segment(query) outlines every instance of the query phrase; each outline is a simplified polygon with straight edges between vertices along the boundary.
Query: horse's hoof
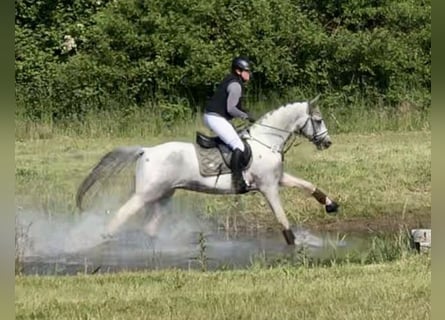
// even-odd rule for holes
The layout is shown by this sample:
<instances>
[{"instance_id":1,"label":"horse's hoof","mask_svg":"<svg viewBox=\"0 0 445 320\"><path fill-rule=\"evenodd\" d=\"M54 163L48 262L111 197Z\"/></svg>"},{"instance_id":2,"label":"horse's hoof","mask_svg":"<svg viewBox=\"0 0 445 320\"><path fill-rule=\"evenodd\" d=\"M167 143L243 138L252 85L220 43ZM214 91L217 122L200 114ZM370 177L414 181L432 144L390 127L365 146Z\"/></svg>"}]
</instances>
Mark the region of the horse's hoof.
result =
<instances>
[{"instance_id":1,"label":"horse's hoof","mask_svg":"<svg viewBox=\"0 0 445 320\"><path fill-rule=\"evenodd\" d=\"M295 239L296 239L294 234L292 230L290 229L283 229L282 232L287 244L290 245L294 245L295 243Z\"/></svg>"},{"instance_id":2,"label":"horse's hoof","mask_svg":"<svg viewBox=\"0 0 445 320\"><path fill-rule=\"evenodd\" d=\"M338 212L339 205L335 202L334 201L332 202L328 205L325 206L325 209L327 213L332 215Z\"/></svg>"}]
</instances>

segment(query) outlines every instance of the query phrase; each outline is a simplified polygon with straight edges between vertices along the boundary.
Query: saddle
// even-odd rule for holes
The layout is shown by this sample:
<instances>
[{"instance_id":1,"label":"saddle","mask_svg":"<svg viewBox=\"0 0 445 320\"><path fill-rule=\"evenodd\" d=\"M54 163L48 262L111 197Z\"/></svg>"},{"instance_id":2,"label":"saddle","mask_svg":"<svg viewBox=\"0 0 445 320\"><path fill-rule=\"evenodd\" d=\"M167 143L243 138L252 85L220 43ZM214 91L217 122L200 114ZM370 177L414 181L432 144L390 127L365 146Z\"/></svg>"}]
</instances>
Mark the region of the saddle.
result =
<instances>
[{"instance_id":1,"label":"saddle","mask_svg":"<svg viewBox=\"0 0 445 320\"><path fill-rule=\"evenodd\" d=\"M232 154L232 150L217 136L207 136L200 132L196 132L196 139L195 148L197 153L201 176L214 176L231 173L230 162ZM250 146L241 135L241 138L245 146L243 163L244 165L244 169L246 169L250 166L252 158Z\"/></svg>"}]
</instances>

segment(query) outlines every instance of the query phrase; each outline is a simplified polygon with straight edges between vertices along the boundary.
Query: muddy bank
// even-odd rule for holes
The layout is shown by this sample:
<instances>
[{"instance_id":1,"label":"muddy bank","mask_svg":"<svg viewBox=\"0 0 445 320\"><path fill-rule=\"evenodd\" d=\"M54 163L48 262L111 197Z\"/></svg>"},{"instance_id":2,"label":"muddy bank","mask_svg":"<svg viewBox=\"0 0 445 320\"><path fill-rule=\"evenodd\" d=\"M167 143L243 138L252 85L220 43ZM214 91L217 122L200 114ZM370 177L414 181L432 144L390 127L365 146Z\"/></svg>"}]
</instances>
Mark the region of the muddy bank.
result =
<instances>
[{"instance_id":1,"label":"muddy bank","mask_svg":"<svg viewBox=\"0 0 445 320\"><path fill-rule=\"evenodd\" d=\"M368 217L351 218L339 217L335 219L327 219L314 222L308 221L306 224L309 228L320 231L334 231L356 233L360 233L367 232L371 233L386 232L397 232L401 229L427 228L431 228L431 212L426 212L424 213L419 213L415 215L410 215L404 218L399 215L388 216L388 215L377 218L366 218Z\"/></svg>"},{"instance_id":2,"label":"muddy bank","mask_svg":"<svg viewBox=\"0 0 445 320\"><path fill-rule=\"evenodd\" d=\"M431 210L421 212L407 212L403 217L399 214L390 214L386 213L376 217L348 217L341 214L334 216L327 215L323 218L318 217L313 219L308 219L301 224L290 222L295 226L301 226L317 232L332 232L365 234L399 232L400 230L420 228L431 228ZM264 233L280 231L281 227L277 222L272 215L259 217L252 214L240 215L234 214L224 217L214 217L209 219L218 226L218 228L232 234L241 233L249 234Z\"/></svg>"}]
</instances>

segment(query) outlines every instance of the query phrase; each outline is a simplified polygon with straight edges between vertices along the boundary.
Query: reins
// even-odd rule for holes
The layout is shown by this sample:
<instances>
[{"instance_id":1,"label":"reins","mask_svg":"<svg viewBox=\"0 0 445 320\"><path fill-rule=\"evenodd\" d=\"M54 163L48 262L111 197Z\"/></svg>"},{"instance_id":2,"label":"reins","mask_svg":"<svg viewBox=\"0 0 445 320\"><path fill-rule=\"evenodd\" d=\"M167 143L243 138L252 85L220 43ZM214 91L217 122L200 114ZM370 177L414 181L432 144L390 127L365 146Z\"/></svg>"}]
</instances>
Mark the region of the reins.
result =
<instances>
[{"instance_id":1,"label":"reins","mask_svg":"<svg viewBox=\"0 0 445 320\"><path fill-rule=\"evenodd\" d=\"M283 155L289 151L289 149L295 145L296 136L297 135L303 135L303 131L309 122L309 119L313 128L313 134L309 141L313 142L317 142L318 138L326 133L326 131L320 132L315 132L315 126L313 116L311 112L303 125L298 131L298 133L280 128L260 123L256 122L253 124L256 125L261 126L289 134L289 137L285 140L283 145L283 150L276 150L275 146L271 146L250 135L249 129L245 128L242 130L247 130L249 133L250 139L255 141L264 146L274 151L282 153ZM291 140L291 143L287 144L289 140ZM284 146L284 145L288 144L285 148ZM300 143L296 144L297 145L302 144Z\"/></svg>"},{"instance_id":2,"label":"reins","mask_svg":"<svg viewBox=\"0 0 445 320\"><path fill-rule=\"evenodd\" d=\"M276 150L283 154L283 155L288 152L290 148L294 145L294 141L296 140L296 136L295 132L268 125L259 123L255 123L255 125L257 125L280 131L291 135L286 139L287 140L283 143L286 144L289 140L293 139L291 143L287 145L287 147L282 150ZM275 149L271 146L250 135L250 139L251 139L272 150ZM307 122L306 122L304 126L303 126L304 128ZM301 144L301 142L297 144L297 145ZM301 134L301 132L298 133Z\"/></svg>"}]
</instances>

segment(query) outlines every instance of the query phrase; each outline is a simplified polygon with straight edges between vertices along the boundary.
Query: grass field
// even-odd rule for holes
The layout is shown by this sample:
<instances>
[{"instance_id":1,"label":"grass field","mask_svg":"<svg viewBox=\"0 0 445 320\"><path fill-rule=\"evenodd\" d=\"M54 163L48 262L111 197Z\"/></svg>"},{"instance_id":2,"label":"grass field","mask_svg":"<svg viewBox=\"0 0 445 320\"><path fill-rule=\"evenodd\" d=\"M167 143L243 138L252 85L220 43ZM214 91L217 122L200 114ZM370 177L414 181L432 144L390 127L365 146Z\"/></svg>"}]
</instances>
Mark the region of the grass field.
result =
<instances>
[{"instance_id":1,"label":"grass field","mask_svg":"<svg viewBox=\"0 0 445 320\"><path fill-rule=\"evenodd\" d=\"M430 313L431 256L427 255L414 255L389 263L365 265L345 264L327 267L302 267L284 266L271 269L258 269L204 273L173 270L139 273L125 273L109 275L81 275L70 277L16 277L16 319L330 319L404 319L429 319Z\"/></svg>"},{"instance_id":2,"label":"grass field","mask_svg":"<svg viewBox=\"0 0 445 320\"><path fill-rule=\"evenodd\" d=\"M407 253L406 243L399 233L385 240L379 239L365 258L335 260L319 265L293 264L289 261L272 265L253 264L249 269L207 272L168 270L150 272L43 277L17 275L16 280L16 319L23 319L428 319L430 312L431 256ZM339 116L331 121L333 147L321 152L304 139L285 155L285 171L312 182L341 204L341 213L336 217L329 217L314 199L295 189L282 189L283 205L292 223L321 228L379 230L387 228L399 230L402 224L414 226L429 223L431 206L431 132L425 121L410 114L390 120L381 114L356 114L353 120L344 121ZM16 128L16 203L18 210L35 211L50 216L76 213L74 197L78 185L103 154L118 146L139 144L147 146L171 140L193 141L195 129L202 130L202 126L196 118L189 125L167 128L159 135L160 127L143 127L143 121L128 127L128 120L104 119L93 118L81 127L68 124L62 127L51 123L18 122ZM279 228L264 199L258 194L226 197L205 195L180 191L175 198L175 210L188 211L215 218L228 229L254 228L258 229Z\"/></svg>"}]
</instances>

